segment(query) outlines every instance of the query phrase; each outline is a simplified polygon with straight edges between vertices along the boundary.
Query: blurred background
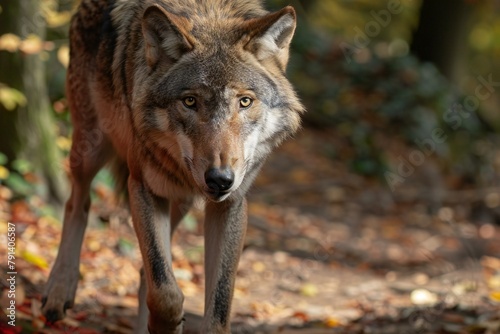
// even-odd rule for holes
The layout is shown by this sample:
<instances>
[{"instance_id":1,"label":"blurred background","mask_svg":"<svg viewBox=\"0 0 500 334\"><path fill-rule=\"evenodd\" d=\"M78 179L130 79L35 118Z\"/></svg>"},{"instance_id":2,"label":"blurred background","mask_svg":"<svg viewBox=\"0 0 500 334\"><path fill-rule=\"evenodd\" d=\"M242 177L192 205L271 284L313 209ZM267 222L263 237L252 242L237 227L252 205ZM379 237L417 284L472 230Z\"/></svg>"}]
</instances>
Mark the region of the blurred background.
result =
<instances>
[{"instance_id":1,"label":"blurred background","mask_svg":"<svg viewBox=\"0 0 500 334\"><path fill-rule=\"evenodd\" d=\"M404 1L365 1L361 0L317 1L292 2L300 15L289 74L308 109L304 119L305 127L329 131L332 141L329 154L332 160L346 163L353 173L395 184L400 180L388 172L397 170L400 154L407 162L412 149L424 151L426 159L444 174L446 186L457 188L489 185L496 181L499 159L496 147L496 135L500 122L498 114L500 71L498 61L500 50L500 23L497 18L500 5L498 1ZM21 187L18 175L30 167L45 180L41 190L56 200L64 200L61 174L56 163L64 158L70 146L69 137L71 130L64 94L65 69L69 60L67 35L69 18L77 0L32 1L2 2L1 41L0 150L3 154L2 165L13 173L9 175L2 169L5 182ZM443 129L442 140L433 148L422 143L431 138L434 129ZM271 8L280 8L290 2L268 1Z\"/></svg>"},{"instance_id":2,"label":"blurred background","mask_svg":"<svg viewBox=\"0 0 500 334\"><path fill-rule=\"evenodd\" d=\"M272 155L250 195L249 231L238 279L234 315L236 328L242 332L273 332L276 328L311 333L395 333L499 333L500 271L500 135L500 0L268 0L269 9L278 9L289 4L297 9L298 22L288 74L307 108L301 132ZM56 253L61 224L62 206L68 195L67 164L72 132L64 90L65 73L69 61L68 24L78 0L0 0L0 231L6 231L7 221L18 222L18 256L27 287L21 303L25 305L22 333L47 330L38 311L40 292ZM67 322L52 330L83 329L98 332L127 332L131 326L124 309L134 317L136 276L140 261L128 215L113 199L113 182L108 171L101 171L94 183L90 228L82 254L82 280L76 309ZM203 290L201 213L196 210L185 219L174 250L176 275L187 296L186 307L194 317L202 312L202 304L196 297Z\"/></svg>"}]
</instances>

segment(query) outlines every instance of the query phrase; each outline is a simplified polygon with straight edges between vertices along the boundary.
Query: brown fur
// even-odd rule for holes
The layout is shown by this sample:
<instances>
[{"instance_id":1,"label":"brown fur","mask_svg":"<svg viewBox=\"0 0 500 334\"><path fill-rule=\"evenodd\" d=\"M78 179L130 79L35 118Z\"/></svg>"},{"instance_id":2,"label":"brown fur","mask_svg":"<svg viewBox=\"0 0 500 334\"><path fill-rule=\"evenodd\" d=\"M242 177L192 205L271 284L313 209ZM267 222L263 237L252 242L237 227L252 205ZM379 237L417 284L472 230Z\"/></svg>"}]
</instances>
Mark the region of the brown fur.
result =
<instances>
[{"instance_id":1,"label":"brown fur","mask_svg":"<svg viewBox=\"0 0 500 334\"><path fill-rule=\"evenodd\" d=\"M67 92L74 128L70 164L73 176L73 191L66 207L61 248L49 280L43 310L49 321L60 319L73 302L78 274L79 253L87 220L90 181L104 164L112 160L118 169L122 184L127 180L132 215L144 262L144 274L141 278L140 315L136 332L177 333L182 331L182 293L176 285L171 267L170 236L196 196L207 198L205 229L207 283L204 333L228 333L230 308L237 265L246 227L246 206L245 195L270 150L298 129L303 108L285 75L289 46L295 27L295 11L289 6L275 13L267 13L256 0L176 0L83 0L71 23L71 59L67 79Z\"/></svg>"}]
</instances>

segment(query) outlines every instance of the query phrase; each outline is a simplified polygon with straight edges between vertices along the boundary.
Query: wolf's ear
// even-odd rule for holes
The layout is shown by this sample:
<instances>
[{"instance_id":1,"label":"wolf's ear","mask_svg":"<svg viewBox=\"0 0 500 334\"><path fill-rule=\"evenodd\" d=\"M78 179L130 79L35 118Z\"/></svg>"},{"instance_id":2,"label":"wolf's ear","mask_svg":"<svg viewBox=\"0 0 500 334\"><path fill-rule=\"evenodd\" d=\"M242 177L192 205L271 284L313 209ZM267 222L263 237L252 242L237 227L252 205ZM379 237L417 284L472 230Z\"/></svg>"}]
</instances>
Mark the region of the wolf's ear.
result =
<instances>
[{"instance_id":1,"label":"wolf's ear","mask_svg":"<svg viewBox=\"0 0 500 334\"><path fill-rule=\"evenodd\" d=\"M142 30L144 38L146 59L149 66L153 68L164 56L172 61L176 61L185 53L191 50L193 46L189 33L187 32L185 19L168 12L158 5L152 5L145 10L142 22Z\"/></svg>"},{"instance_id":2,"label":"wolf's ear","mask_svg":"<svg viewBox=\"0 0 500 334\"><path fill-rule=\"evenodd\" d=\"M295 30L296 24L296 14L293 7L288 6L279 11L272 13L260 18L250 20L245 28L247 35L251 38L245 46L245 48L256 56L258 60L264 60L271 57L276 57L284 69L288 61L289 53L289 46Z\"/></svg>"}]
</instances>

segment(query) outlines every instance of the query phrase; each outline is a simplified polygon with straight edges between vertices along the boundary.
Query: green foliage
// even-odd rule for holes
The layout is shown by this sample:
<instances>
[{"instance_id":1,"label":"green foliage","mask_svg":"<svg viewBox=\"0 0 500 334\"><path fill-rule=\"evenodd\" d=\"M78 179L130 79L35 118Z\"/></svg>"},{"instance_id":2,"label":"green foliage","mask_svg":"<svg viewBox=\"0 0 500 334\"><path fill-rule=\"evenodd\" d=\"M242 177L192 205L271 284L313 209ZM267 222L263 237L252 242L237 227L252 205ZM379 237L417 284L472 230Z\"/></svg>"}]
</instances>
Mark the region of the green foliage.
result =
<instances>
[{"instance_id":1,"label":"green foliage","mask_svg":"<svg viewBox=\"0 0 500 334\"><path fill-rule=\"evenodd\" d=\"M331 129L332 139L343 147L332 147L330 155L349 164L354 172L370 176L380 176L386 169L388 147L393 143L402 143L408 147L416 147L415 141L427 138L435 128L444 128L449 139L435 151L436 157L446 157L451 167L465 173L482 175L487 159L481 144L495 140L487 123L481 118L482 112L474 113L457 129L453 129L443 119L445 113L456 103L460 103L464 98L452 88L454 83L447 82L432 64L423 64L407 53L412 32L416 25L421 1L404 1L404 10L399 14L391 16L390 23L375 36L369 39L367 47L361 47L355 43L357 28L364 30L368 22L375 20L374 14L387 9L389 0L324 0L298 1L270 0L266 2L274 10L290 4L296 8L298 15L298 26L292 48L293 52L289 67L289 75L307 107L306 124ZM54 44L52 49L45 51L50 97L54 105L62 101L63 107L55 107L60 136L69 137L71 130L67 108L64 103L64 84L67 61L67 50L68 12L57 13L57 0L45 0L44 14L50 23L47 33L47 40ZM500 22L496 11L491 10L493 0L474 3L481 8L477 23L472 29L469 42L471 46L470 63L477 72L486 73L500 54ZM8 91L8 105L24 103L20 92ZM113 183L110 175L98 174L97 181L109 186ZM356 48L348 57L339 46L343 41ZM5 104L5 92L0 84L0 103ZM21 165L21 170L14 170L12 174L23 175L28 171Z\"/></svg>"},{"instance_id":2,"label":"green foliage","mask_svg":"<svg viewBox=\"0 0 500 334\"><path fill-rule=\"evenodd\" d=\"M5 86L0 83L0 102L6 110L10 111L14 110L17 106L25 106L27 102L25 97L23 93L15 89Z\"/></svg>"},{"instance_id":3,"label":"green foliage","mask_svg":"<svg viewBox=\"0 0 500 334\"><path fill-rule=\"evenodd\" d=\"M5 180L5 184L14 192L16 198L17 197L27 197L32 194L33 194L33 186L21 175L17 173L10 173L9 177Z\"/></svg>"},{"instance_id":4,"label":"green foliage","mask_svg":"<svg viewBox=\"0 0 500 334\"><path fill-rule=\"evenodd\" d=\"M445 121L445 114L457 103L462 103L465 97L456 92L456 83L449 83L432 64L420 62L408 53L412 32L417 23L420 1L404 2L404 10L399 14L391 16L389 24L381 29L377 36L363 36L364 46L359 43L359 31L365 32L366 24L375 19L374 13L379 13L387 8L389 2L384 0L370 1L359 0L323 1L292 1L299 15L299 27L294 38L293 51L289 68L289 74L307 108L306 123L319 127L331 129L333 143L337 146L331 150L332 157L348 163L356 173L369 176L381 176L387 168L388 155L394 154L394 146L408 150L418 149L417 141L429 138L435 129L444 129L447 140L441 145L437 145L433 157L441 161L443 168L455 170L462 174L480 178L491 160L482 148L485 142L495 142L496 138L489 124L482 119L484 113L483 106L460 124L458 129ZM487 51L494 49L500 32L498 17L489 3L475 6L487 10L480 15L489 21L479 21L470 41L475 49L482 47L480 56L475 58L477 62L492 63ZM286 5L284 1L276 0L272 2L275 9ZM342 45L349 45L352 49L347 51ZM475 83L469 92L474 93Z\"/></svg>"},{"instance_id":5,"label":"green foliage","mask_svg":"<svg viewBox=\"0 0 500 334\"><path fill-rule=\"evenodd\" d=\"M99 183L104 185L109 188L113 188L114 184L114 179L112 174L110 170L108 169L101 169L98 173L94 179L93 183L95 184Z\"/></svg>"},{"instance_id":6,"label":"green foliage","mask_svg":"<svg viewBox=\"0 0 500 334\"><path fill-rule=\"evenodd\" d=\"M36 193L36 187L32 184L34 183L28 179L34 176L30 173L32 170L32 166L27 160L14 160L10 165L10 172L7 167L9 162L6 155L0 152L0 184L4 184L7 186L13 191L14 197L19 198L26 198Z\"/></svg>"},{"instance_id":7,"label":"green foliage","mask_svg":"<svg viewBox=\"0 0 500 334\"><path fill-rule=\"evenodd\" d=\"M289 73L308 108L307 121L315 126L332 127L332 131L350 148L351 152L348 157L338 157L348 161L355 172L366 175L380 175L385 169L384 148L389 135L396 140L402 140L411 145L416 138L426 137L439 123L439 114L435 111L446 108L446 98L449 93L449 85L431 64L421 64L412 56L396 57L381 57L371 50L366 49L367 57L363 62L347 62L341 51L337 50L309 55L294 54L294 65Z\"/></svg>"},{"instance_id":8,"label":"green foliage","mask_svg":"<svg viewBox=\"0 0 500 334\"><path fill-rule=\"evenodd\" d=\"M8 159L6 155L0 152L0 166L4 166L8 161Z\"/></svg>"},{"instance_id":9,"label":"green foliage","mask_svg":"<svg viewBox=\"0 0 500 334\"><path fill-rule=\"evenodd\" d=\"M31 163L29 161L22 159L18 159L12 162L12 169L16 171L20 174L26 174L33 171L33 167Z\"/></svg>"}]
</instances>

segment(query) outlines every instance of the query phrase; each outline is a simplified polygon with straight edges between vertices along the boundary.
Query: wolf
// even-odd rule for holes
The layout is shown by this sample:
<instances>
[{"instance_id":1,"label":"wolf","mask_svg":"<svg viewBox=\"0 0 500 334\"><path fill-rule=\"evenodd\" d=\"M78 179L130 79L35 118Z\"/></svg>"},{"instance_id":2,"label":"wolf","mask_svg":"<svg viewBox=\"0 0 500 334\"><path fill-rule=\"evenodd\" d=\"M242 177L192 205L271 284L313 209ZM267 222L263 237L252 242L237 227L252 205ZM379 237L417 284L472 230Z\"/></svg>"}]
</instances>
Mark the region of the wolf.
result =
<instances>
[{"instance_id":1,"label":"wolf","mask_svg":"<svg viewBox=\"0 0 500 334\"><path fill-rule=\"evenodd\" d=\"M65 310L73 306L79 274L79 260L90 204L89 191L93 177L107 163L112 165L119 185L125 189L143 261L139 292L139 315L135 333L181 333L183 326L183 295L172 272L171 235L196 198L205 200L205 308L201 333L229 333L231 305L236 273L247 225L247 204L245 196L263 163L273 148L298 130L304 108L286 76L290 45L296 26L296 12L291 6L269 13L258 0L83 0L70 23L70 62L67 73L66 92L74 130L69 158L72 188L65 210L60 248L45 290L42 309L48 323L64 318Z\"/></svg>"}]
</instances>

